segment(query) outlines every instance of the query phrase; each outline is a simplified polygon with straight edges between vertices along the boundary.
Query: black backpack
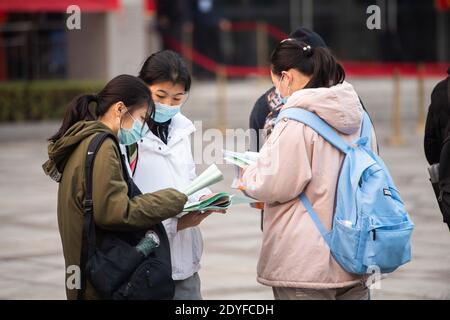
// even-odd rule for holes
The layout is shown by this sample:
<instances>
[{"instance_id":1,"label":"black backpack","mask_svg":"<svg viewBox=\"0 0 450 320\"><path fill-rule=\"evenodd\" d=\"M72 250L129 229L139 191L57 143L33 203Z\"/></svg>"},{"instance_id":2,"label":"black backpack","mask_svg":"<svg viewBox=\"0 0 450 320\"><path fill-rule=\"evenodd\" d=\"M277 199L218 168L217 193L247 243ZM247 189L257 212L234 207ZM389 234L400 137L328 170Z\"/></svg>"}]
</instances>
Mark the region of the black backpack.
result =
<instances>
[{"instance_id":1,"label":"black backpack","mask_svg":"<svg viewBox=\"0 0 450 320\"><path fill-rule=\"evenodd\" d=\"M447 224L450 230L450 122L446 129L446 137L443 141L440 154L440 159L439 163L434 165L429 168L430 172L435 170L437 174L434 174L435 178L436 179L430 178L435 193L438 200L439 207L441 212L443 216L443 222ZM448 104L450 108L450 78L448 78L447 83ZM433 177L431 173L429 174Z\"/></svg>"},{"instance_id":2,"label":"black backpack","mask_svg":"<svg viewBox=\"0 0 450 320\"><path fill-rule=\"evenodd\" d=\"M93 218L92 183L92 177L94 161L97 152L106 138L111 137L119 149L118 141L111 133L100 133L95 136L88 146L85 165L86 183L83 224L82 245L80 261L81 279L81 288L78 292L78 299L84 299L87 278L102 299L129 300L173 299L174 291L174 282L172 278L172 272L169 242L163 224L159 223L146 230L138 232L115 232L104 230L95 225ZM146 257L136 250L136 246L150 229L158 235L160 242L159 246ZM128 194L130 198L142 194L129 175L122 156L121 160L124 177L128 185Z\"/></svg>"}]
</instances>

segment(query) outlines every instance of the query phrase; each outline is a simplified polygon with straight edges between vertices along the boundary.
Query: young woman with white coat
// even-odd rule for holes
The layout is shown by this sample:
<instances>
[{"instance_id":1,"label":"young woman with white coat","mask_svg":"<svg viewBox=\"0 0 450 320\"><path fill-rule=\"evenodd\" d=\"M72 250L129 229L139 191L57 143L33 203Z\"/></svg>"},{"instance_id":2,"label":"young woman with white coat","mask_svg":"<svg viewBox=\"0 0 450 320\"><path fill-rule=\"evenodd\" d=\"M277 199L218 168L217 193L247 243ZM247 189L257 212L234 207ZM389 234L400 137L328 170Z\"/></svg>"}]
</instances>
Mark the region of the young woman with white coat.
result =
<instances>
[{"instance_id":1,"label":"young woman with white coat","mask_svg":"<svg viewBox=\"0 0 450 320\"><path fill-rule=\"evenodd\" d=\"M196 176L196 170L191 148L191 136L195 129L193 122L181 113L181 107L187 99L191 84L191 78L185 63L176 52L165 50L153 54L147 58L142 67L139 76L149 87L155 104L155 113L149 126L151 130L139 143L130 145L126 147L127 154L134 181L143 193L170 187L182 191ZM198 274L203 247L202 235L198 226L211 212L194 212L162 221L169 238L172 262L172 276L175 281L175 294L174 299L193 300L202 299L201 292L200 279ZM197 201L212 194L209 189L202 189L190 197L188 202Z\"/></svg>"},{"instance_id":2,"label":"young woman with white coat","mask_svg":"<svg viewBox=\"0 0 450 320\"><path fill-rule=\"evenodd\" d=\"M265 202L265 210L262 246L257 270L259 282L272 287L276 299L369 299L369 291L365 285L365 278L350 274L343 270L333 257L328 247L299 198L300 193L305 192L326 228L331 229L334 210L337 182L344 155L309 127L299 122L285 118L278 123L260 152L260 157L256 163L248 167L243 174L242 187L248 195ZM350 143L359 138L363 116L363 109L357 94L351 84L344 81L345 73L342 67L326 48L313 48L300 40L288 39L281 42L275 49L271 57L271 74L273 83L285 101L283 109L294 108L302 108L315 113L335 129L337 133ZM376 151L376 139L373 131L372 148Z\"/></svg>"}]
</instances>

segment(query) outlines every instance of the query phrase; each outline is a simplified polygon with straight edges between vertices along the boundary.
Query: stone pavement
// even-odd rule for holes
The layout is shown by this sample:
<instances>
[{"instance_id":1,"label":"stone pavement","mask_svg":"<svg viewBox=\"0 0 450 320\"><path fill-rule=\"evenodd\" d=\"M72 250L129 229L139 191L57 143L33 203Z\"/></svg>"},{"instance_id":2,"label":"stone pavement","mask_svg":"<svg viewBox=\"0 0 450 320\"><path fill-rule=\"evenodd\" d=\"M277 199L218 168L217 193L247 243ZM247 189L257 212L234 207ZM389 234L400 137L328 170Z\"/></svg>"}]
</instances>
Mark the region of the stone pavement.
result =
<instances>
[{"instance_id":1,"label":"stone pavement","mask_svg":"<svg viewBox=\"0 0 450 320\"><path fill-rule=\"evenodd\" d=\"M45 123L0 124L0 246L0 299L64 299L64 268L56 217L56 201L57 185L43 174L41 165L46 159L46 139L58 126L54 121ZM402 115L405 121L402 131L406 141L404 146L398 147L388 146L387 139L391 132L389 119L392 102L392 93L389 81L354 79L355 86L361 95L374 119L381 146L381 153L392 173L416 226L413 236L413 260L381 282L381 289L371 291L374 299L450 299L450 233L442 222L432 190L428 182L421 135L416 134L414 120L417 114L414 81L406 81L401 85L404 89L403 110ZM256 269L261 237L259 212L244 205L233 207L226 215L214 214L207 218L201 226L204 237L204 250L201 273L203 296L207 299L273 299L271 289L256 283ZM253 101L269 85L255 80L233 81L227 88L228 106L227 117L229 128L246 128L248 116ZM214 127L216 112L215 83L196 83L184 111L193 119L204 119L203 128ZM212 187L213 191L228 191L233 172L231 166L219 165L225 176L225 180ZM427 97L437 80L427 81ZM202 171L207 165L198 165L198 172Z\"/></svg>"}]
</instances>

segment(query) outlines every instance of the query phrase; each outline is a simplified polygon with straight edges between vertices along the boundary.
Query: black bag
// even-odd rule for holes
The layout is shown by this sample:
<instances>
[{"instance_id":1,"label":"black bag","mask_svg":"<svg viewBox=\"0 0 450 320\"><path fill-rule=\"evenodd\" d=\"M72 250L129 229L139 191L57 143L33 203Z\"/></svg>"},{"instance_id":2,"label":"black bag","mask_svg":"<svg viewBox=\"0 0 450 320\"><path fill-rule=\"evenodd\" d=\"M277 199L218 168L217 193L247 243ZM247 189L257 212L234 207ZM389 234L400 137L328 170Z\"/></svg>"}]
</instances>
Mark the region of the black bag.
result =
<instances>
[{"instance_id":1,"label":"black bag","mask_svg":"<svg viewBox=\"0 0 450 320\"><path fill-rule=\"evenodd\" d=\"M163 225L159 223L148 229L155 232L159 238L160 244L146 257L136 250L136 246L148 230L137 232L115 232L104 230L95 225L93 218L92 183L92 174L95 155L105 139L111 137L119 147L116 139L112 134L100 133L93 138L88 147L85 166L86 182L86 187L84 205L84 216L82 240L82 247L80 260L81 278L81 288L78 292L78 299L83 299L87 280L91 283L102 299L132 300L165 299L173 299L174 291L174 282L172 278L172 272L169 241ZM129 175L123 157L121 158L123 173L128 185L128 195L130 198L142 194Z\"/></svg>"},{"instance_id":2,"label":"black bag","mask_svg":"<svg viewBox=\"0 0 450 320\"><path fill-rule=\"evenodd\" d=\"M446 129L446 137L442 144L440 155L440 160L438 164L435 164L429 168L430 173L432 186L438 200L439 207L441 212L443 216L443 222L447 224L450 230L450 122ZM448 100L448 104L450 109L450 79L449 77L447 86ZM434 179L431 173L433 170L439 172Z\"/></svg>"}]
</instances>

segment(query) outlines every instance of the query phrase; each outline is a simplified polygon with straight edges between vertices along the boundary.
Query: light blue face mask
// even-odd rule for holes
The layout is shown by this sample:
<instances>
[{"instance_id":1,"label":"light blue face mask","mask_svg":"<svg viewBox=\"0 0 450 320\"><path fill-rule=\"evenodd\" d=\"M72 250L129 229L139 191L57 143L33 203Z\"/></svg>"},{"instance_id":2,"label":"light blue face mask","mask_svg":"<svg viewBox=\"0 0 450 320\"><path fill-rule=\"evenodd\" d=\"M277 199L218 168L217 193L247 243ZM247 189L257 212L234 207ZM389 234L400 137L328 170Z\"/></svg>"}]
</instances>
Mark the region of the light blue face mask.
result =
<instances>
[{"instance_id":1,"label":"light blue face mask","mask_svg":"<svg viewBox=\"0 0 450 320\"><path fill-rule=\"evenodd\" d=\"M173 118L176 114L180 112L181 108L181 105L171 106L167 105L157 102L155 102L155 108L154 121L158 123L164 123Z\"/></svg>"},{"instance_id":2,"label":"light blue face mask","mask_svg":"<svg viewBox=\"0 0 450 320\"><path fill-rule=\"evenodd\" d=\"M283 97L282 97L280 92L277 88L276 90L278 95L279 95L281 103L284 105L286 104L290 96L290 95ZM280 86L283 79L284 75L282 75L280 79ZM290 90L290 85L288 88L288 93Z\"/></svg>"},{"instance_id":3,"label":"light blue face mask","mask_svg":"<svg viewBox=\"0 0 450 320\"><path fill-rule=\"evenodd\" d=\"M118 133L119 142L124 145L130 145L135 143L142 139L146 134L149 130L148 126L145 122L144 125L142 122L137 120L130 114L130 115L134 121L133 122L132 128L128 129L122 128L121 127Z\"/></svg>"}]
</instances>

